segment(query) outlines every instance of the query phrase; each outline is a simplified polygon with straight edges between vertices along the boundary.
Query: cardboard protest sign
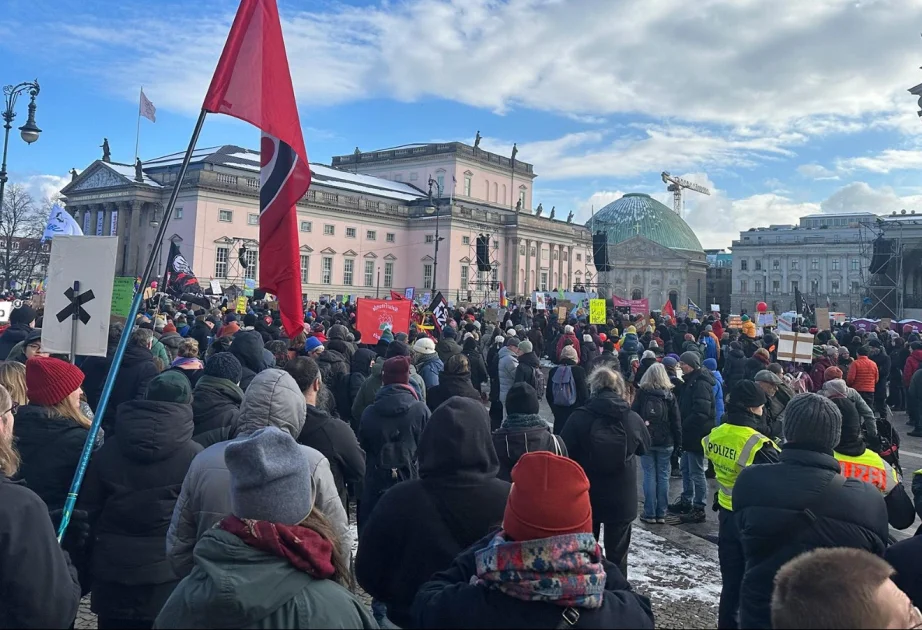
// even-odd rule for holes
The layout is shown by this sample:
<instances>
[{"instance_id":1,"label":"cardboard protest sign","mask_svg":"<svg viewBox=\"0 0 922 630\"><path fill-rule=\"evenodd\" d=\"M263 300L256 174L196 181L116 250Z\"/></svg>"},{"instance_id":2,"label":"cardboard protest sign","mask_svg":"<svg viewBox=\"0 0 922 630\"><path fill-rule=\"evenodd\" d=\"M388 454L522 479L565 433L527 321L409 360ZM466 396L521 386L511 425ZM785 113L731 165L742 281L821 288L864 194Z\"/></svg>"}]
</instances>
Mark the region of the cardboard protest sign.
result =
<instances>
[{"instance_id":1,"label":"cardboard protest sign","mask_svg":"<svg viewBox=\"0 0 922 630\"><path fill-rule=\"evenodd\" d=\"M812 363L812 354L814 342L814 335L806 333L800 333L789 331L778 331L778 337L777 358L783 361L787 361L803 363Z\"/></svg>"},{"instance_id":2,"label":"cardboard protest sign","mask_svg":"<svg viewBox=\"0 0 922 630\"><path fill-rule=\"evenodd\" d=\"M815 308L815 321L816 325L819 330L827 330L830 326L830 313L829 308Z\"/></svg>"}]
</instances>

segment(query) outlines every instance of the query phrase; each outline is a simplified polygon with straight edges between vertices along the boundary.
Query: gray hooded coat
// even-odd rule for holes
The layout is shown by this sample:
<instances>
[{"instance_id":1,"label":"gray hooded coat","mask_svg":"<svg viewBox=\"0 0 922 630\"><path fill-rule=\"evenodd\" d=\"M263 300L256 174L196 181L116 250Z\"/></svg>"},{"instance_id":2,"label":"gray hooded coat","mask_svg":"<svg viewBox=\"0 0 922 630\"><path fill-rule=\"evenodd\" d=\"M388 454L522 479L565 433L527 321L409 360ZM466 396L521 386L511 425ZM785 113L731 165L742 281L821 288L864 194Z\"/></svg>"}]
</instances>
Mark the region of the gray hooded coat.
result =
<instances>
[{"instance_id":1,"label":"gray hooded coat","mask_svg":"<svg viewBox=\"0 0 922 630\"><path fill-rule=\"evenodd\" d=\"M193 569L193 549L197 541L218 522L231 513L230 474L224 462L225 449L230 442L224 441L208 447L194 458L183 482L180 496L176 502L166 540L167 556L176 574L183 578ZM306 406L304 397L293 378L286 372L276 369L268 369L257 374L245 393L240 412L237 437L246 435L266 426L274 426L286 431L296 440L305 424ZM329 462L318 450L302 445L311 463L311 473L315 494L315 505L330 522L340 539L343 553L347 558L351 553L352 541L346 513L336 488Z\"/></svg>"}]
</instances>

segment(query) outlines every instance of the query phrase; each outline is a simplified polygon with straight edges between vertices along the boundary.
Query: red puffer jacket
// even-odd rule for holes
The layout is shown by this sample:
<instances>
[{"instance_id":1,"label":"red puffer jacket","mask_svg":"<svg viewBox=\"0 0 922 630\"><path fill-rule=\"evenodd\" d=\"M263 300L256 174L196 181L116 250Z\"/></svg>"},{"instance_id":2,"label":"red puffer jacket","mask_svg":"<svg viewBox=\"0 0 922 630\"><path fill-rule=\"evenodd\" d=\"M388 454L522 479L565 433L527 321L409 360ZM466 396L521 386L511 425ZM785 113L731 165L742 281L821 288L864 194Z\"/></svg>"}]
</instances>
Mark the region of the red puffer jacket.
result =
<instances>
[{"instance_id":1,"label":"red puffer jacket","mask_svg":"<svg viewBox=\"0 0 922 630\"><path fill-rule=\"evenodd\" d=\"M903 371L903 381L904 387L908 388L913 375L917 369L919 369L922 364L922 349L912 351L910 355L907 359Z\"/></svg>"},{"instance_id":2,"label":"red puffer jacket","mask_svg":"<svg viewBox=\"0 0 922 630\"><path fill-rule=\"evenodd\" d=\"M879 376L877 365L866 356L859 355L852 365L849 368L846 381L849 386L855 389L860 393L874 393Z\"/></svg>"}]
</instances>

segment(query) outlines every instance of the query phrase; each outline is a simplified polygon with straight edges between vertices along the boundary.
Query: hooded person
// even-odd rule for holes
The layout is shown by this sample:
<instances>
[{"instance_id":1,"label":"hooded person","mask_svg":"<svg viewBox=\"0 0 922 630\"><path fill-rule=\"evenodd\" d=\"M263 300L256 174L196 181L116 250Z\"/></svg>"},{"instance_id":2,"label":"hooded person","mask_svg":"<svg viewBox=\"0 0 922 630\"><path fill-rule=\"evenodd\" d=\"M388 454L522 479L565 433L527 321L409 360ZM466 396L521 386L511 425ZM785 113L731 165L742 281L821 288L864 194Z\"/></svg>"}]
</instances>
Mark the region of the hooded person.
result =
<instances>
[{"instance_id":1,"label":"hooded person","mask_svg":"<svg viewBox=\"0 0 922 630\"><path fill-rule=\"evenodd\" d=\"M805 393L795 396L787 407L783 429L785 440L778 463L747 467L739 473L733 491L733 511L744 555L745 569L740 592L740 628L771 628L770 607L773 581L779 569L794 557L820 547L854 547L881 556L885 551L889 534L886 505L883 496L873 485L857 479L847 479L840 474L842 468L832 453L841 438L842 418L834 403L820 394Z\"/></svg>"},{"instance_id":2,"label":"hooded person","mask_svg":"<svg viewBox=\"0 0 922 630\"><path fill-rule=\"evenodd\" d=\"M194 426L192 439L206 448L216 443L230 439L235 434L240 410L244 395L239 386L242 376L242 367L238 359L230 352L222 352L213 355L207 359L202 375L194 386L192 404Z\"/></svg>"},{"instance_id":3,"label":"hooded person","mask_svg":"<svg viewBox=\"0 0 922 630\"><path fill-rule=\"evenodd\" d=\"M233 439L209 446L195 457L185 478L172 517L166 539L167 557L178 576L187 576L193 567L193 549L197 541L227 514L231 512L230 475L225 462L225 452L228 446L262 428L269 426L280 428L296 438L303 429L306 416L306 405L304 397L293 378L284 371L271 368L257 374L244 395L236 433ZM318 450L302 445L305 454L310 460L310 471L316 499L316 506L331 524L341 542L344 555L348 557L351 550L351 539L347 516L338 495L329 462Z\"/></svg>"},{"instance_id":4,"label":"hooded person","mask_svg":"<svg viewBox=\"0 0 922 630\"><path fill-rule=\"evenodd\" d=\"M515 465L524 454L538 450L552 452L558 455L567 456L567 449L562 439L552 433L547 421L539 413L539 405L538 394L529 383L520 382L513 385L507 395L506 410L507 414L500 428L493 433L493 444L499 459L500 469L498 477L506 481L511 481L511 472Z\"/></svg>"},{"instance_id":5,"label":"hooded person","mask_svg":"<svg viewBox=\"0 0 922 630\"><path fill-rule=\"evenodd\" d=\"M156 628L248 627L289 629L311 627L374 628L378 627L364 606L345 588L351 584L347 554L342 554L342 544L320 509L311 480L312 463L303 446L298 445L287 432L269 425L227 446L225 457L229 477L230 503L228 513L196 543L193 569L168 600L156 620Z\"/></svg>"},{"instance_id":6,"label":"hooded person","mask_svg":"<svg viewBox=\"0 0 922 630\"><path fill-rule=\"evenodd\" d=\"M92 548L92 586L91 609L98 616L101 627L133 627L139 624L151 625L165 602L181 579L166 560L165 539L175 504L190 464L203 447L193 441L192 389L188 379L177 371L166 371L152 380L143 399L123 402L118 409L119 433L108 439L92 457L79 496L77 508L86 511L95 536Z\"/></svg>"},{"instance_id":7,"label":"hooded person","mask_svg":"<svg viewBox=\"0 0 922 630\"><path fill-rule=\"evenodd\" d=\"M362 497L358 507L357 521L360 532L381 496L387 490L400 482L418 477L418 448L422 434L430 415L429 409L409 383L410 367L409 356L396 356L385 361L382 373L382 387L376 394L374 403L365 409L361 418L359 433L359 442L366 455L366 467Z\"/></svg>"},{"instance_id":8,"label":"hooded person","mask_svg":"<svg viewBox=\"0 0 922 630\"><path fill-rule=\"evenodd\" d=\"M25 340L28 334L33 330L37 314L36 310L28 305L23 305L18 308L14 308L9 315L9 325L0 336L0 360L6 360L14 346Z\"/></svg>"},{"instance_id":9,"label":"hooded person","mask_svg":"<svg viewBox=\"0 0 922 630\"><path fill-rule=\"evenodd\" d=\"M387 359L399 356L411 357L412 352L409 346L403 342L395 341L388 345L385 358L377 357L371 367L367 376L353 400L351 409L354 426L357 431L365 409L373 404L378 391L382 388L382 376L384 364ZM420 400L426 401L426 383L411 363L409 381Z\"/></svg>"},{"instance_id":10,"label":"hooded person","mask_svg":"<svg viewBox=\"0 0 922 630\"><path fill-rule=\"evenodd\" d=\"M723 354L724 362L722 373L723 380L727 391L731 391L738 381L745 379L747 358L739 341L734 341L729 343L729 350Z\"/></svg>"},{"instance_id":11,"label":"hooded person","mask_svg":"<svg viewBox=\"0 0 922 630\"><path fill-rule=\"evenodd\" d=\"M590 494L590 482L580 466L567 458L541 451L523 455L512 472L513 486L506 503L500 531L481 540L458 555L448 567L433 575L419 588L413 608L413 628L570 628L575 626L591 628L654 628L654 620L649 598L633 592L618 567L606 560L592 531L594 516Z\"/></svg>"},{"instance_id":12,"label":"hooded person","mask_svg":"<svg viewBox=\"0 0 922 630\"><path fill-rule=\"evenodd\" d=\"M356 350L355 345L347 340L349 332L345 325L339 324L335 324L329 328L327 335L328 339L325 345L327 349L335 351L342 355L350 366L354 354Z\"/></svg>"},{"instance_id":13,"label":"hooded person","mask_svg":"<svg viewBox=\"0 0 922 630\"><path fill-rule=\"evenodd\" d=\"M366 348L358 348L351 357L350 371L347 379L339 384L338 389L334 392L337 402L340 418L351 426L356 436L358 432L360 417L353 416L352 409L353 403L357 400L363 384L369 376L377 356L373 350Z\"/></svg>"},{"instance_id":14,"label":"hooded person","mask_svg":"<svg viewBox=\"0 0 922 630\"><path fill-rule=\"evenodd\" d=\"M492 531L502 522L504 508L510 487L508 483L497 479L499 464L491 439L487 413L481 402L455 396L440 406L429 419L419 443L419 478L397 484L382 497L360 533L360 548L355 567L358 581L365 591L387 605L388 618L400 627L413 627L411 608L417 591L435 572L448 566L454 557Z\"/></svg>"},{"instance_id":15,"label":"hooded person","mask_svg":"<svg viewBox=\"0 0 922 630\"><path fill-rule=\"evenodd\" d=\"M725 388L723 377L717 368L717 360L712 358L708 358L703 361L703 367L710 371L715 380L715 384L713 388L715 403L715 421L718 425L724 413Z\"/></svg>"},{"instance_id":16,"label":"hooded person","mask_svg":"<svg viewBox=\"0 0 922 630\"><path fill-rule=\"evenodd\" d=\"M462 348L457 341L457 331L450 326L446 326L441 335L441 338L435 346L436 353L444 365L448 360L451 356L462 353Z\"/></svg>"},{"instance_id":17,"label":"hooded person","mask_svg":"<svg viewBox=\"0 0 922 630\"><path fill-rule=\"evenodd\" d=\"M564 346L568 344L573 345L577 353L577 357L581 357L580 347L580 343L576 336L572 325L565 325L562 334L557 341L555 352L555 356L559 362L560 353Z\"/></svg>"},{"instance_id":18,"label":"hooded person","mask_svg":"<svg viewBox=\"0 0 922 630\"><path fill-rule=\"evenodd\" d=\"M482 386L489 382L489 376L486 363L482 352L476 339L471 336L464 340L463 353L468 358L471 373L470 378L472 385L478 392L482 391Z\"/></svg>"},{"instance_id":19,"label":"hooded person","mask_svg":"<svg viewBox=\"0 0 922 630\"><path fill-rule=\"evenodd\" d=\"M269 367L264 354L264 343L260 334L255 331L245 331L236 335L229 351L238 359L242 367L242 376L239 384L241 389L245 392L256 375Z\"/></svg>"},{"instance_id":20,"label":"hooded person","mask_svg":"<svg viewBox=\"0 0 922 630\"><path fill-rule=\"evenodd\" d=\"M159 340L165 349L169 358L170 364L178 357L180 347L184 340L184 338L179 334L174 326L167 325L164 329L164 331Z\"/></svg>"},{"instance_id":21,"label":"hooded person","mask_svg":"<svg viewBox=\"0 0 922 630\"><path fill-rule=\"evenodd\" d=\"M449 358L441 375L439 384L428 391L426 403L430 411L434 411L441 404L453 396L459 396L479 401L481 397L479 392L473 386L471 382L470 364L466 354L455 354Z\"/></svg>"}]
</instances>

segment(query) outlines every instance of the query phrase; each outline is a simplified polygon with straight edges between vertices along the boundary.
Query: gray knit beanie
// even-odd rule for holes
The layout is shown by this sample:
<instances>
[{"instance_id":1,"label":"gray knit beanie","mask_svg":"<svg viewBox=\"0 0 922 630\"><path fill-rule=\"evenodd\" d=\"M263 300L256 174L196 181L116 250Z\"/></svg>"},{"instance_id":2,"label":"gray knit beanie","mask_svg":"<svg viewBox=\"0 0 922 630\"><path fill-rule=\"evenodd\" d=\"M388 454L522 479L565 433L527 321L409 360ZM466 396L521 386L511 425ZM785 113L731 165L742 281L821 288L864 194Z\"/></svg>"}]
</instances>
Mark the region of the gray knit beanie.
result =
<instances>
[{"instance_id":1,"label":"gray knit beanie","mask_svg":"<svg viewBox=\"0 0 922 630\"><path fill-rule=\"evenodd\" d=\"M242 519L260 520L289 525L295 525L303 521L312 511L314 498L310 462L306 451L287 433L274 426L269 426L257 430L247 436L231 441L225 449L225 462L231 476L231 505L233 514Z\"/></svg>"},{"instance_id":2,"label":"gray knit beanie","mask_svg":"<svg viewBox=\"0 0 922 630\"><path fill-rule=\"evenodd\" d=\"M696 352L688 351L681 354L680 358L680 362L684 363L694 369L697 369L701 367L701 356Z\"/></svg>"},{"instance_id":3,"label":"gray knit beanie","mask_svg":"<svg viewBox=\"0 0 922 630\"><path fill-rule=\"evenodd\" d=\"M238 385L242 378L242 365L235 355L229 352L219 352L206 359L204 370L204 375L228 380Z\"/></svg>"},{"instance_id":4,"label":"gray knit beanie","mask_svg":"<svg viewBox=\"0 0 922 630\"><path fill-rule=\"evenodd\" d=\"M813 393L803 393L794 397L786 407L783 428L784 441L830 453L839 442L842 428L842 417L836 405L826 397Z\"/></svg>"}]
</instances>

